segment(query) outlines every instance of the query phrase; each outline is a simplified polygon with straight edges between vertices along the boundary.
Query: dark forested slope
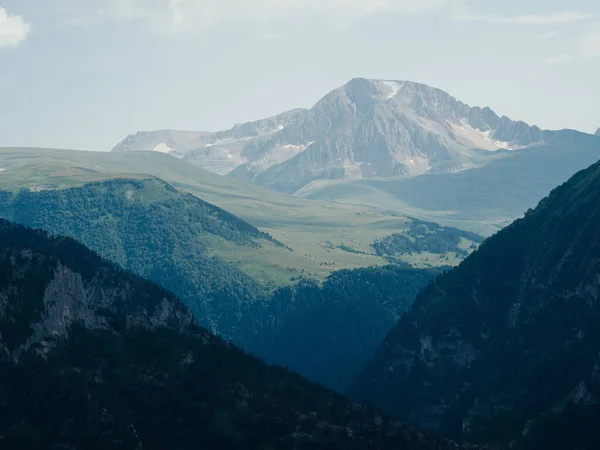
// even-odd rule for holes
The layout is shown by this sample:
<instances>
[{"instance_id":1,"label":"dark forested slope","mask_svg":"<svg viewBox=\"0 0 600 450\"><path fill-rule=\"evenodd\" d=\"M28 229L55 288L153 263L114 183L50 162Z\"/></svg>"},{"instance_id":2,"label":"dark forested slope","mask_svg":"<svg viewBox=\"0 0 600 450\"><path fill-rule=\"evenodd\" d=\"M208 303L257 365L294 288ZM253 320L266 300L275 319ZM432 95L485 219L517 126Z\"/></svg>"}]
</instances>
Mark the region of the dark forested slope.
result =
<instances>
[{"instance_id":1,"label":"dark forested slope","mask_svg":"<svg viewBox=\"0 0 600 450\"><path fill-rule=\"evenodd\" d=\"M545 449L596 449L600 446L600 264L600 165L596 164L558 188L534 210L487 241L457 268L436 279L418 297L410 313L403 317L391 332L376 358L363 372L351 393L357 398L377 404L400 417L457 438L483 442L516 440L521 447Z\"/></svg>"},{"instance_id":2,"label":"dark forested slope","mask_svg":"<svg viewBox=\"0 0 600 450\"><path fill-rule=\"evenodd\" d=\"M345 392L360 370L373 356L383 341L387 332L411 306L418 292L439 272L432 270L406 269L394 266L336 272L321 286L309 280L276 291L269 301L255 306L252 315L256 320L243 324L252 327L252 340L255 353L270 362L287 366L309 378L324 384L341 392Z\"/></svg>"},{"instance_id":3,"label":"dark forested slope","mask_svg":"<svg viewBox=\"0 0 600 450\"><path fill-rule=\"evenodd\" d=\"M285 370L269 366L195 325L192 315L177 298L161 287L119 270L70 238L53 239L46 234L14 225L2 220L0 224L0 415L0 448L12 449L185 449L407 449L440 450L458 448L455 444L390 420L370 408L354 404Z\"/></svg>"}]
</instances>

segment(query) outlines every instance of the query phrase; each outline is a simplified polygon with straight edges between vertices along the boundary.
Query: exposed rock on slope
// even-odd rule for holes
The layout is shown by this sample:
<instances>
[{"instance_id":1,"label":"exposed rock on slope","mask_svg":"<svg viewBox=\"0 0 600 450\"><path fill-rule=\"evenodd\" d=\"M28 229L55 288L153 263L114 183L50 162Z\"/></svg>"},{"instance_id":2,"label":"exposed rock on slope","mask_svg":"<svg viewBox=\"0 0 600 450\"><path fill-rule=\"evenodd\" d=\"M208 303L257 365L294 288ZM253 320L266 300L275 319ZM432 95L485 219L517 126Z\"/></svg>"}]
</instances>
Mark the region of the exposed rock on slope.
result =
<instances>
[{"instance_id":1,"label":"exposed rock on slope","mask_svg":"<svg viewBox=\"0 0 600 450\"><path fill-rule=\"evenodd\" d=\"M249 160L255 160L260 164L261 155L253 155L257 151L252 149L260 141L269 139L290 125L302 120L307 110L297 109L266 119L236 125L232 129L218 132L206 132L167 130L144 132L140 132L130 136L113 148L114 152L139 151L156 151L170 154L177 157L216 173L224 175ZM271 164L281 162L284 158L293 156L293 147L283 147L277 152L271 155L271 161L264 161L263 164Z\"/></svg>"},{"instance_id":2,"label":"exposed rock on slope","mask_svg":"<svg viewBox=\"0 0 600 450\"><path fill-rule=\"evenodd\" d=\"M0 266L2 270L0 286L0 346L3 350L1 360L17 360L25 352L31 351L37 354L45 354L55 346L63 344L69 338L71 328L75 325L91 328L109 328L113 325L111 321L118 317L123 327L133 327L149 330L165 327L181 332L190 328L195 323L191 312L175 299L172 294L137 277L124 273L69 238L54 239L43 232L37 232L14 225L0 219Z\"/></svg>"},{"instance_id":3,"label":"exposed rock on slope","mask_svg":"<svg viewBox=\"0 0 600 450\"><path fill-rule=\"evenodd\" d=\"M379 354L363 372L352 393L356 398L375 403L402 418L456 438L482 442L515 440L520 447L547 449L591 449L600 447L600 360L600 234L600 164L595 164L558 188L534 210L487 241L457 268L435 280L418 296L411 313L403 317L388 336Z\"/></svg>"}]
</instances>

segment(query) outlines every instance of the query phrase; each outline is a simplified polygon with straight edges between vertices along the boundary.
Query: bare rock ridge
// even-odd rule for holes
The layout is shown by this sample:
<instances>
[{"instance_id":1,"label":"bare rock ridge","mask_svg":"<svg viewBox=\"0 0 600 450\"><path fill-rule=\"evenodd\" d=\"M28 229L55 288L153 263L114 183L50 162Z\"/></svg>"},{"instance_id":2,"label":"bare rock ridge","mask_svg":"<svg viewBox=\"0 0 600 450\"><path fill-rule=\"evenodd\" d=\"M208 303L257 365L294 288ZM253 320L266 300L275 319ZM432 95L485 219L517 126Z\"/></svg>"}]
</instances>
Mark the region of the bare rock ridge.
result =
<instances>
[{"instance_id":1,"label":"bare rock ridge","mask_svg":"<svg viewBox=\"0 0 600 450\"><path fill-rule=\"evenodd\" d=\"M167 152L211 171L291 194L314 180L384 178L431 173L455 172L477 166L481 158L474 148L491 152L513 150L542 143L552 138L553 133L499 116L488 108L470 107L441 90L413 82L373 80L357 78L328 94L310 110L298 109L267 119L236 126L230 130L214 133L171 131L144 132L129 136L112 151L153 150Z\"/></svg>"},{"instance_id":2,"label":"bare rock ridge","mask_svg":"<svg viewBox=\"0 0 600 450\"><path fill-rule=\"evenodd\" d=\"M600 226L600 162L572 177L522 218L487 240L457 268L439 277L418 295L411 312L402 318L389 334L377 357L363 372L352 393L356 398L381 406L403 420L411 421L459 440L479 442L514 442L515 448L538 449L596 449L600 444L598 421L600 414L600 328L600 238L597 231Z\"/></svg>"}]
</instances>

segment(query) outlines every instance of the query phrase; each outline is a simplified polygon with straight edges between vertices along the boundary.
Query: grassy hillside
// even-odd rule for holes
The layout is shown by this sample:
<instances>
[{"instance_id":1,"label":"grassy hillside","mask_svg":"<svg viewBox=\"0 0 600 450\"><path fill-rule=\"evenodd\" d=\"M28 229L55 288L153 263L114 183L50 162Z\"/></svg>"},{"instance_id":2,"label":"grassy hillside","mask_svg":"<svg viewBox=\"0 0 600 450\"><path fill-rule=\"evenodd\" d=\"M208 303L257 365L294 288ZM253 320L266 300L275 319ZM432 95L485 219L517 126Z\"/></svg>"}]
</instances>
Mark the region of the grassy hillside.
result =
<instances>
[{"instance_id":1,"label":"grassy hillside","mask_svg":"<svg viewBox=\"0 0 600 450\"><path fill-rule=\"evenodd\" d=\"M255 276L263 277L262 266L290 268L290 278L306 274L322 280L336 270L386 264L385 260L375 253L371 245L375 241L395 233L408 232L411 221L402 211L358 206L317 202L277 193L207 172L170 156L155 152L108 153L65 150L5 148L0 150L0 190L16 191L24 188L35 191L80 186L86 183L116 178L144 178L150 175L158 177L246 220L295 250L295 253L273 251L269 248L258 254L246 255L243 249L232 258L232 249L221 246L214 249L215 255L239 264ZM441 262L427 256L404 258L416 267L430 267L459 263L454 254L449 251L449 260ZM448 225L463 226L468 229L482 229L481 224L449 221ZM245 264L249 257L253 261L260 260L260 264ZM490 227L483 226L484 231L493 231Z\"/></svg>"}]
</instances>

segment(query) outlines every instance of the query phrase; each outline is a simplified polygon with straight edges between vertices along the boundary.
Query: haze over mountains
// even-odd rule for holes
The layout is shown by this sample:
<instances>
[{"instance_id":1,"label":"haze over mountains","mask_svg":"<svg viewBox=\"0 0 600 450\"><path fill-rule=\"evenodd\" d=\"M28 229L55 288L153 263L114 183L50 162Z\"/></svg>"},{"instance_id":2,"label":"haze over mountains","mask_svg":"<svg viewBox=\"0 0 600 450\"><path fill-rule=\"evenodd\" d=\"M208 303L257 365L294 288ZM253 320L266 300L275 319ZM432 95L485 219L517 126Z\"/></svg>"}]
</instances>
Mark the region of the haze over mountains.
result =
<instances>
[{"instance_id":1,"label":"haze over mountains","mask_svg":"<svg viewBox=\"0 0 600 450\"><path fill-rule=\"evenodd\" d=\"M535 204L555 185L565 181L571 175L595 162L600 154L600 139L575 131L549 131L498 115L489 108L470 107L441 90L414 82L373 80L357 78L328 94L310 110L298 109L267 119L236 126L231 130L214 133L184 132L171 130L139 133L128 137L114 148L115 152L142 150L166 152L211 171L278 191L317 200L339 202L409 211L438 219L442 217L464 220L478 210L495 224L504 225ZM452 206L446 198L431 195L431 188L461 201ZM464 188L474 183L479 186L478 191ZM481 207L482 197L487 203L485 212Z\"/></svg>"},{"instance_id":2,"label":"haze over mountains","mask_svg":"<svg viewBox=\"0 0 600 450\"><path fill-rule=\"evenodd\" d=\"M499 116L488 108L469 107L440 90L409 82L356 79L327 95L311 110L300 109L217 133L165 131L137 133L109 152L0 148L0 408L9 412L0 419L0 448L47 448L102 449L177 448L278 450L297 449L428 449L596 450L600 441L600 372L599 259L600 137L572 130L548 131ZM490 234L522 214L526 215L487 240L472 230ZM589 163L596 163L557 188L532 211L542 197ZM344 393L364 404L374 404L386 414L343 398ZM425 428L426 433L404 424L404 420ZM11 222L46 230L31 231Z\"/></svg>"}]
</instances>

